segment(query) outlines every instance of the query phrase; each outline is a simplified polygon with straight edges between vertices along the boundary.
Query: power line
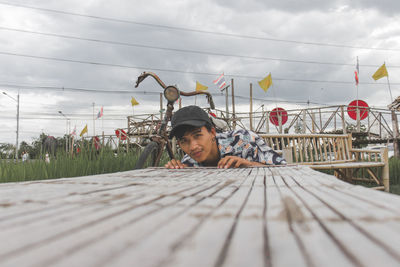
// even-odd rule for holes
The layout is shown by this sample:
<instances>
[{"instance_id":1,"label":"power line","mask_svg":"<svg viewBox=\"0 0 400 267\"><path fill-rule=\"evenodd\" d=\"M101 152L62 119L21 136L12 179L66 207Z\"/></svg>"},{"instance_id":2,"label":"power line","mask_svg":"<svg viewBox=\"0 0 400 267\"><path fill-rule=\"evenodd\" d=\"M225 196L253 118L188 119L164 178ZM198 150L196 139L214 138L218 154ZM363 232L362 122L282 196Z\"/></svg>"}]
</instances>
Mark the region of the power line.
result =
<instances>
[{"instance_id":1,"label":"power line","mask_svg":"<svg viewBox=\"0 0 400 267\"><path fill-rule=\"evenodd\" d=\"M24 54L15 53L0 51L0 54L4 55L38 59L45 60L74 63L93 65L100 66L114 67L123 68L144 70L159 71L177 73L191 74L198 75L217 76L221 73L212 73L202 72L188 71L169 69L158 68L139 66L132 66L119 64L115 64L99 62L88 61L68 59L51 57L39 56ZM354 84L354 82L338 81L310 80L312 79L290 79L274 77L274 80L286 81L299 82L322 83L345 84ZM254 79L260 79L265 78L260 76L241 75L233 74L224 74L227 76L239 78ZM364 82L359 84L372 84L376 85L381 83L368 83ZM400 83L393 83L392 81L391 85L399 85Z\"/></svg>"},{"instance_id":2,"label":"power line","mask_svg":"<svg viewBox=\"0 0 400 267\"><path fill-rule=\"evenodd\" d=\"M315 64L323 65L344 66L349 66L354 67L354 64L345 63L323 62L319 61L301 60L279 58L265 57L242 55L224 53L220 53L208 51L192 50L175 48L156 46L132 43L114 41L80 37L74 36L40 32L13 28L5 27L0 26L0 30L14 31L18 32L27 33L60 38L93 42L132 47L137 47L141 48L161 50L185 53L191 53L196 54L218 56L257 60L275 61L292 63ZM361 64L360 67L380 67L380 65ZM400 66L393 66L391 65L386 67L395 68L400 68Z\"/></svg>"},{"instance_id":3,"label":"power line","mask_svg":"<svg viewBox=\"0 0 400 267\"><path fill-rule=\"evenodd\" d=\"M305 45L309 45L329 47L345 48L354 49L376 50L393 51L400 51L400 49L390 48L370 47L358 46L339 44L325 43L315 42L308 42L293 40L272 38L247 35L231 33L212 31L181 27L172 26L157 24L147 23L136 21L105 17L77 13L37 7L20 4L5 2L0 2L1 5L11 6L36 10L54 13L88 18L106 21L138 25L143 26L151 27L160 28L168 30L173 30L189 32L193 32L205 34L210 34L214 35L247 39L266 41L280 42L296 44Z\"/></svg>"},{"instance_id":4,"label":"power line","mask_svg":"<svg viewBox=\"0 0 400 267\"><path fill-rule=\"evenodd\" d=\"M57 120L61 121L63 120L62 118L52 117L21 117L18 119L23 120ZM125 121L128 119L124 118L123 119L119 118L105 118L104 120L116 121L117 120L121 121ZM92 120L92 118L88 117L90 118L71 118L72 120L77 121L81 121ZM0 116L0 118L4 119L15 120L15 116ZM64 120L65 122L65 119Z\"/></svg>"},{"instance_id":5,"label":"power line","mask_svg":"<svg viewBox=\"0 0 400 267\"><path fill-rule=\"evenodd\" d=\"M135 94L152 95L159 95L161 92L138 91L134 91L112 90L103 90L84 88L63 87L47 86L35 86L11 84L4 83L0 83L0 86L8 86L18 88L22 90L31 89L57 90L74 91L82 92L101 93L118 93L116 92L123 93ZM304 101L277 100L282 103L305 104L312 104L325 105L325 104L313 102ZM256 98L253 97L253 100L258 100L268 102L276 102L276 99ZM250 97L240 95L236 94L235 97L242 99L250 99ZM213 98L216 97L226 97L221 94L213 94ZM68 115L73 115L72 113Z\"/></svg>"}]
</instances>

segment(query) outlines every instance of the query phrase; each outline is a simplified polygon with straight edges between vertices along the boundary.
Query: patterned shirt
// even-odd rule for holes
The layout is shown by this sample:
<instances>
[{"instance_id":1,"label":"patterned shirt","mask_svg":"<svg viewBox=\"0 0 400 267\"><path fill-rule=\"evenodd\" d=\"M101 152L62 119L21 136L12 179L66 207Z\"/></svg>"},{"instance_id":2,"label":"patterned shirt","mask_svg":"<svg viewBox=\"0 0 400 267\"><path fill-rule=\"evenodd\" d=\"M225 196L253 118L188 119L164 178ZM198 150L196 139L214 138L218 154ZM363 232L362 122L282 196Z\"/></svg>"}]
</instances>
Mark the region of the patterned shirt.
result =
<instances>
[{"instance_id":1,"label":"patterned shirt","mask_svg":"<svg viewBox=\"0 0 400 267\"><path fill-rule=\"evenodd\" d=\"M251 161L269 165L275 165L286 164L286 161L277 153L267 146L264 140L259 136L253 132L242 129L237 130L223 133L217 133L216 138L221 160L226 156L236 156ZM199 167L203 166L202 164L197 162L186 154L182 159L181 162L191 167Z\"/></svg>"}]
</instances>

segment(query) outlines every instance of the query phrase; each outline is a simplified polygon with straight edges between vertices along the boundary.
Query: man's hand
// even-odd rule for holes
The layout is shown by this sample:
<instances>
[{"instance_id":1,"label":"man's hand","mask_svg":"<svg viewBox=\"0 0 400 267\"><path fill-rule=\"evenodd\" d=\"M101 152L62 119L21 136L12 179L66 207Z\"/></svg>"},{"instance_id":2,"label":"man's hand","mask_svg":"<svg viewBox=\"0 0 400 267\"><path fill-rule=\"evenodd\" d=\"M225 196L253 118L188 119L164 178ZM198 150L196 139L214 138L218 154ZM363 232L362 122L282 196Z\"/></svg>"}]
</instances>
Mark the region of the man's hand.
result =
<instances>
[{"instance_id":1,"label":"man's hand","mask_svg":"<svg viewBox=\"0 0 400 267\"><path fill-rule=\"evenodd\" d=\"M189 166L187 165L182 163L178 160L172 159L174 160L169 161L166 165L165 163L165 168L172 169L181 169Z\"/></svg>"},{"instance_id":2,"label":"man's hand","mask_svg":"<svg viewBox=\"0 0 400 267\"><path fill-rule=\"evenodd\" d=\"M217 167L220 168L237 168L242 167L259 166L265 165L257 162L252 162L242 158L235 156L226 156L219 161Z\"/></svg>"}]
</instances>

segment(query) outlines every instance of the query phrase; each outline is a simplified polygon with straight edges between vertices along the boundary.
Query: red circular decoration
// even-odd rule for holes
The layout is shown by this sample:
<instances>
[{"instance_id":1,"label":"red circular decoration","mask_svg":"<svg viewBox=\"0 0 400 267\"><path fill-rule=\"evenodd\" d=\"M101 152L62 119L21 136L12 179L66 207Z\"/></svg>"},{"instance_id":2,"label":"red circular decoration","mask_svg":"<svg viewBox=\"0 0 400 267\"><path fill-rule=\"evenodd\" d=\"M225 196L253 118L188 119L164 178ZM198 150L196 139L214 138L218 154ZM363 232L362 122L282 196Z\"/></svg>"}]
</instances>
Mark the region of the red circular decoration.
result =
<instances>
[{"instance_id":1,"label":"red circular decoration","mask_svg":"<svg viewBox=\"0 0 400 267\"><path fill-rule=\"evenodd\" d=\"M270 114L270 118L269 118L271 123L277 126L279 125L279 114L281 117L281 121L283 126L287 121L288 119L288 115L286 110L282 108L276 107L278 108L273 109Z\"/></svg>"},{"instance_id":2,"label":"red circular decoration","mask_svg":"<svg viewBox=\"0 0 400 267\"><path fill-rule=\"evenodd\" d=\"M127 136L126 132L122 129L117 129L116 131L115 129L115 133L118 139L119 138L122 140L126 140Z\"/></svg>"},{"instance_id":3,"label":"red circular decoration","mask_svg":"<svg viewBox=\"0 0 400 267\"><path fill-rule=\"evenodd\" d=\"M359 107L360 115L360 120L361 120L365 119L368 115L368 109L369 107L367 103L361 100L355 100L351 102L350 102L347 109L347 112L350 118L354 119L352 120L357 120L357 107Z\"/></svg>"}]
</instances>

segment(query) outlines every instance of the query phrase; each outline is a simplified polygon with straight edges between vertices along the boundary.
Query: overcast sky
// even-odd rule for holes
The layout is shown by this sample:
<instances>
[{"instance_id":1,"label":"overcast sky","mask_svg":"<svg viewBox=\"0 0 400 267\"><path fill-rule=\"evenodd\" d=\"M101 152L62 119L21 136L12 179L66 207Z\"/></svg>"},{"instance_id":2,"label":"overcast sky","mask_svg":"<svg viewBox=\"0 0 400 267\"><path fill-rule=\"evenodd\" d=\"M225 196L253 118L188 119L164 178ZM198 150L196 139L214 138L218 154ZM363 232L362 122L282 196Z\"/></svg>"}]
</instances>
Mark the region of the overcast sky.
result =
<instances>
[{"instance_id":1,"label":"overcast sky","mask_svg":"<svg viewBox=\"0 0 400 267\"><path fill-rule=\"evenodd\" d=\"M358 96L354 81L354 73L357 56L360 64L359 99L363 99L372 107L386 107L391 101L386 78L374 81L371 76L386 61L393 97L400 96L400 0L333 0L329 1L303 0L282 1L256 0L147 1L127 0L106 1L102 0L56 0L22 0L0 1L0 90L15 99L20 92L20 139L30 142L42 132L61 137L66 131L66 119L57 112L62 111L71 121L71 128L76 127L78 132L87 124L91 135L93 131L92 115L94 102L96 114L104 106L104 120L96 120L96 134L111 134L117 127L127 127L126 115L158 112L160 87L152 80L145 80L138 89L133 87L135 79L142 71L154 71L168 84L176 84L181 90L194 90L196 81L208 86L215 99L218 108L225 109L225 99L212 81L224 72L227 81L235 80L235 95L249 97L249 84L253 82L253 96L261 100L254 100L254 110L263 104L270 109L277 105L286 109L302 108L308 100L314 105L328 105L347 104ZM16 117L16 102L2 93L0 99L0 142L15 143ZM274 86L266 93L256 83L268 74L272 74ZM236 110L248 111L249 99L238 97ZM141 105L131 108L130 100L133 95ZM194 99L183 99L183 105L194 104ZM206 107L204 99L198 97L196 103ZM96 90L92 92L76 91L80 89Z\"/></svg>"}]
</instances>

